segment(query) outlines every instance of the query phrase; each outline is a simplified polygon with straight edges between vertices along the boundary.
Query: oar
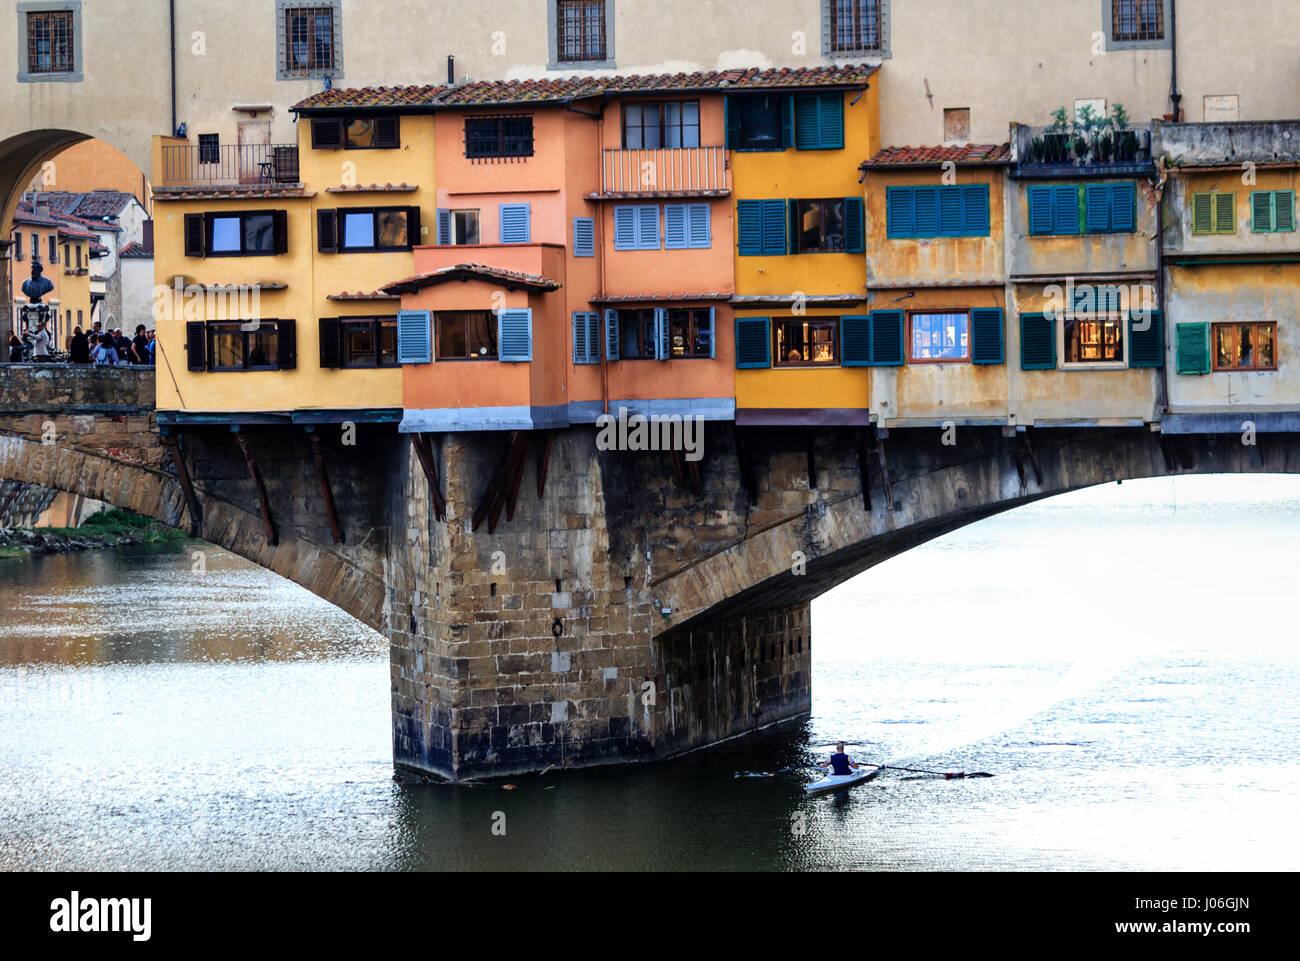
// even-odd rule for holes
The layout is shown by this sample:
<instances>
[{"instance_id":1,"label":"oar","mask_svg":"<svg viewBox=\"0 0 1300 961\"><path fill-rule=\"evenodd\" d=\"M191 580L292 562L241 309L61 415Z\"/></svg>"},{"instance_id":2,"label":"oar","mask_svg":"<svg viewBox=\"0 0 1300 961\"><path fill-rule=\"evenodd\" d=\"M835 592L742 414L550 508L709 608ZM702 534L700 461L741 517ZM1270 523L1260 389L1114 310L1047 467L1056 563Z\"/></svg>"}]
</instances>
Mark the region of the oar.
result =
<instances>
[{"instance_id":1,"label":"oar","mask_svg":"<svg viewBox=\"0 0 1300 961\"><path fill-rule=\"evenodd\" d=\"M906 767L902 767L886 765L880 765L881 769L888 769L941 776L947 779L978 778L983 778L995 776L993 774L985 772L944 772Z\"/></svg>"}]
</instances>

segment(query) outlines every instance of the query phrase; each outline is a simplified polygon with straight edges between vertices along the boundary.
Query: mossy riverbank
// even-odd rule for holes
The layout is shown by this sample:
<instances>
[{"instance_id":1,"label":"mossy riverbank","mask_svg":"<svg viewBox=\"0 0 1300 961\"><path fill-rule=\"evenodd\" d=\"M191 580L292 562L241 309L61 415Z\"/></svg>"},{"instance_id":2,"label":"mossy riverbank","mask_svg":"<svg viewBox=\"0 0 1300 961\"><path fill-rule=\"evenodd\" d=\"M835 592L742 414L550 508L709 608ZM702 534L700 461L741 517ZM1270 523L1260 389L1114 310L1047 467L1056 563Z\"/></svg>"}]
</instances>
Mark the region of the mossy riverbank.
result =
<instances>
[{"instance_id":1,"label":"mossy riverbank","mask_svg":"<svg viewBox=\"0 0 1300 961\"><path fill-rule=\"evenodd\" d=\"M0 530L0 559L20 557L33 553L65 553L140 544L160 543L184 540L187 536L183 531L161 524L151 519L124 510L110 510L93 515L81 527L73 529L48 527L31 530Z\"/></svg>"}]
</instances>

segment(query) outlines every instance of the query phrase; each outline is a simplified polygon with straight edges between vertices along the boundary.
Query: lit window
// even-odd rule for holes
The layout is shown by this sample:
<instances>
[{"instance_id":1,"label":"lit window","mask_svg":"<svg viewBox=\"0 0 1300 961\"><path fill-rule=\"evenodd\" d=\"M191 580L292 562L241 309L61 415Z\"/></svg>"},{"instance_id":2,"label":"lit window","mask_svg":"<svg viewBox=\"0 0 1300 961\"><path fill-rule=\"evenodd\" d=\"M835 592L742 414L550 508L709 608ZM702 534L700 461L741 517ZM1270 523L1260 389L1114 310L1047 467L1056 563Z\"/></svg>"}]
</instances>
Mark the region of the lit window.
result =
<instances>
[{"instance_id":1,"label":"lit window","mask_svg":"<svg viewBox=\"0 0 1300 961\"><path fill-rule=\"evenodd\" d=\"M1226 323L1213 325L1214 370L1276 370L1276 323Z\"/></svg>"},{"instance_id":2,"label":"lit window","mask_svg":"<svg viewBox=\"0 0 1300 961\"><path fill-rule=\"evenodd\" d=\"M775 355L776 366L810 366L833 365L838 362L838 318L822 318L814 320L774 320Z\"/></svg>"},{"instance_id":3,"label":"lit window","mask_svg":"<svg viewBox=\"0 0 1300 961\"><path fill-rule=\"evenodd\" d=\"M953 313L912 313L911 318L911 348L910 359L915 362L963 361L969 359L969 314L965 312Z\"/></svg>"}]
</instances>

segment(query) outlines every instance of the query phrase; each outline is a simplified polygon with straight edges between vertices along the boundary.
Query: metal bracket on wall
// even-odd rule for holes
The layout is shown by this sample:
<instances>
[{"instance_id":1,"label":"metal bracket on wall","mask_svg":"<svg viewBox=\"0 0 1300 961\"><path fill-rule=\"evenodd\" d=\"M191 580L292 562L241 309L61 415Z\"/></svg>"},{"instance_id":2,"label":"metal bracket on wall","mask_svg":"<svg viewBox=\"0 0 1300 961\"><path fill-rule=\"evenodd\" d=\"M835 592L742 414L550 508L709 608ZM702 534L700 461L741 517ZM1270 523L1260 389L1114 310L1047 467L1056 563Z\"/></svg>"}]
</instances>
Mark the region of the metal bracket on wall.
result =
<instances>
[{"instance_id":1,"label":"metal bracket on wall","mask_svg":"<svg viewBox=\"0 0 1300 961\"><path fill-rule=\"evenodd\" d=\"M236 425L231 428L236 438L247 465L250 477L253 481L257 490L267 543L271 546L278 546L278 537L273 523L270 504L265 485L258 469L250 446L245 433Z\"/></svg>"},{"instance_id":2,"label":"metal bracket on wall","mask_svg":"<svg viewBox=\"0 0 1300 961\"><path fill-rule=\"evenodd\" d=\"M885 441L889 432L885 429L877 428L873 426L872 429L875 434L876 451L882 474L882 479L886 500L886 510L891 512L896 509L896 503L893 495L885 448Z\"/></svg>"},{"instance_id":3,"label":"metal bracket on wall","mask_svg":"<svg viewBox=\"0 0 1300 961\"><path fill-rule=\"evenodd\" d=\"M412 447L425 474L432 498L435 519L440 522L446 522L446 502L441 490L440 476L433 455L431 442L427 435L422 433L411 433L410 438Z\"/></svg>"},{"instance_id":4,"label":"metal bracket on wall","mask_svg":"<svg viewBox=\"0 0 1300 961\"><path fill-rule=\"evenodd\" d=\"M1032 470L1036 484L1041 488L1043 482L1041 471L1027 434L1018 432L1016 436L1016 445L1015 452L1017 469L1022 489L1026 487L1027 477L1027 468Z\"/></svg>"},{"instance_id":5,"label":"metal bracket on wall","mask_svg":"<svg viewBox=\"0 0 1300 961\"><path fill-rule=\"evenodd\" d=\"M866 430L858 427L855 431L855 449L861 484L864 508L869 513L872 509L872 505L870 493L870 477L869 473Z\"/></svg>"},{"instance_id":6,"label":"metal bracket on wall","mask_svg":"<svg viewBox=\"0 0 1300 961\"><path fill-rule=\"evenodd\" d=\"M322 496L335 545L340 545L344 543L344 534L338 519L334 501L325 464L322 443L318 432L312 426L308 426L306 430L310 437L314 461L321 488Z\"/></svg>"},{"instance_id":7,"label":"metal bracket on wall","mask_svg":"<svg viewBox=\"0 0 1300 961\"><path fill-rule=\"evenodd\" d=\"M177 473L177 477L186 500L190 520L189 531L191 536L196 537L201 536L202 522L202 512L187 465L179 447L179 438L165 428L160 434L160 441L170 455Z\"/></svg>"}]
</instances>

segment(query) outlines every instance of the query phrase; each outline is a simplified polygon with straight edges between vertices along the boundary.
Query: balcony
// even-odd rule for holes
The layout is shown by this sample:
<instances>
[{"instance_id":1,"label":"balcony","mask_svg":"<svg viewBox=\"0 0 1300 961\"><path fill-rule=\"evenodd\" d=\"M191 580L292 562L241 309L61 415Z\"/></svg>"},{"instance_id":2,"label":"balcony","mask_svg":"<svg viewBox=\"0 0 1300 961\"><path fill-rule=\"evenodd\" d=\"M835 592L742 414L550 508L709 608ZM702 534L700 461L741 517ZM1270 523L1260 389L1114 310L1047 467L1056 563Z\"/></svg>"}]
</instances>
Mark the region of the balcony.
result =
<instances>
[{"instance_id":1,"label":"balcony","mask_svg":"<svg viewBox=\"0 0 1300 961\"><path fill-rule=\"evenodd\" d=\"M166 145L162 146L163 174L162 186L202 186L283 185L296 184L299 180L298 145L263 144L259 145L224 145L216 146Z\"/></svg>"},{"instance_id":2,"label":"balcony","mask_svg":"<svg viewBox=\"0 0 1300 961\"><path fill-rule=\"evenodd\" d=\"M1022 178L1146 175L1152 172L1152 124L1125 124L1122 128L1109 123L1087 126L1078 124L1040 127L1012 125L1012 158L1015 175Z\"/></svg>"},{"instance_id":3,"label":"balcony","mask_svg":"<svg viewBox=\"0 0 1300 961\"><path fill-rule=\"evenodd\" d=\"M602 164L601 193L587 195L591 200L661 197L726 197L731 191L726 149L722 147L696 147L691 148L635 149L608 149L603 151Z\"/></svg>"}]
</instances>

